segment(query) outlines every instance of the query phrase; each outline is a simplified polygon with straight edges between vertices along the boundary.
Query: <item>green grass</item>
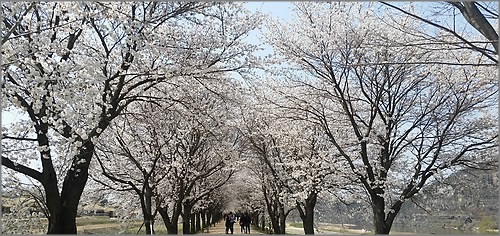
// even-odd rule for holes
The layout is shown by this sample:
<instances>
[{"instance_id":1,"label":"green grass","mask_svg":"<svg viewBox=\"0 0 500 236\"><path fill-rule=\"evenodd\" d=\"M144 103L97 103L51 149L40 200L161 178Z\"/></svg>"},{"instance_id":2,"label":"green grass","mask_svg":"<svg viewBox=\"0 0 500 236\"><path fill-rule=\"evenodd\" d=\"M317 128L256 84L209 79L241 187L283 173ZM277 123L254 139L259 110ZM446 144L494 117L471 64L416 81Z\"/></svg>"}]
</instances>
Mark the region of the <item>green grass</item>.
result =
<instances>
[{"instance_id":1,"label":"green grass","mask_svg":"<svg viewBox=\"0 0 500 236\"><path fill-rule=\"evenodd\" d=\"M93 216L91 217L83 217L77 218L77 226L79 226L79 231L84 234L116 234L120 233L129 234L145 234L145 228L142 224L142 220L137 220L131 223L127 229L122 233L123 227L121 226L119 221L113 220L106 216L101 217L99 216ZM166 228L162 221L157 221L154 226L156 234L167 234ZM104 224L113 224L113 226L106 227L102 228L92 229L87 229L83 226L101 225ZM179 224L178 227L179 232L182 232L182 224Z\"/></svg>"},{"instance_id":2,"label":"green grass","mask_svg":"<svg viewBox=\"0 0 500 236\"><path fill-rule=\"evenodd\" d=\"M121 229L120 225L115 227L111 227L96 229L91 229L89 230L85 229L81 232L84 234L116 234L120 233ZM134 233L135 235L135 232Z\"/></svg>"},{"instance_id":3,"label":"green grass","mask_svg":"<svg viewBox=\"0 0 500 236\"><path fill-rule=\"evenodd\" d=\"M141 227L142 223L139 223L139 224L132 227L130 227L123 233L126 234L144 234L146 233L145 228L143 225L141 229ZM163 222L159 221L160 222L156 222L154 227L155 233L156 234L167 234L167 230ZM178 230L179 234L183 229L182 224L178 224ZM140 228L140 232L139 230Z\"/></svg>"},{"instance_id":4,"label":"green grass","mask_svg":"<svg viewBox=\"0 0 500 236\"><path fill-rule=\"evenodd\" d=\"M493 217L489 216L486 216L482 218L478 225L479 231L481 233L495 233L497 232L491 230L495 229L498 229L498 224L494 221Z\"/></svg>"},{"instance_id":5,"label":"green grass","mask_svg":"<svg viewBox=\"0 0 500 236\"><path fill-rule=\"evenodd\" d=\"M100 224L115 223L118 221L109 220L111 219L107 216L95 216L91 217L80 217L76 218L76 225L78 226L93 225Z\"/></svg>"},{"instance_id":6,"label":"green grass","mask_svg":"<svg viewBox=\"0 0 500 236\"><path fill-rule=\"evenodd\" d=\"M121 233L128 234L145 234L145 228L143 225L141 229L142 220L137 220L130 222L129 226L125 232L121 232L124 230L124 225L122 226L120 221L111 219L107 216L84 216L76 218L76 222L78 234L117 234ZM162 220L156 221L154 226L156 234L167 234L167 230ZM33 231L33 233L45 233L46 231L48 222L46 218L40 218L41 224L38 224L39 228L37 232ZM178 224L178 232L181 233L183 229L182 224ZM94 228L91 226L96 226L100 224L102 228ZM110 225L103 225L108 224Z\"/></svg>"},{"instance_id":7,"label":"green grass","mask_svg":"<svg viewBox=\"0 0 500 236\"><path fill-rule=\"evenodd\" d=\"M299 228L303 228L303 223L301 222L292 222L291 221L290 226Z\"/></svg>"}]
</instances>

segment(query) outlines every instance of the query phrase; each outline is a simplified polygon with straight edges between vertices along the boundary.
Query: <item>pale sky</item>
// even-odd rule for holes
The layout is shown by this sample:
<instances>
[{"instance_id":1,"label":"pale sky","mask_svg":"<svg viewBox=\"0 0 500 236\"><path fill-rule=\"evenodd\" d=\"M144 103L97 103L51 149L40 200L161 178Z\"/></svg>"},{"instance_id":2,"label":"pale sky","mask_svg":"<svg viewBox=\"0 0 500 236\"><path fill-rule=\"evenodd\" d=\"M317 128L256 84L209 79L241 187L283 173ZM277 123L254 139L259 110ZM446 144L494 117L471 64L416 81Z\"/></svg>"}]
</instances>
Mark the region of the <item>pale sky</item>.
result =
<instances>
[{"instance_id":1,"label":"pale sky","mask_svg":"<svg viewBox=\"0 0 500 236\"><path fill-rule=\"evenodd\" d=\"M293 6L291 2L249 2L245 4L247 8L253 10L258 10L264 13L272 15L274 17L278 17L284 19L294 18L294 13L292 10Z\"/></svg>"}]
</instances>

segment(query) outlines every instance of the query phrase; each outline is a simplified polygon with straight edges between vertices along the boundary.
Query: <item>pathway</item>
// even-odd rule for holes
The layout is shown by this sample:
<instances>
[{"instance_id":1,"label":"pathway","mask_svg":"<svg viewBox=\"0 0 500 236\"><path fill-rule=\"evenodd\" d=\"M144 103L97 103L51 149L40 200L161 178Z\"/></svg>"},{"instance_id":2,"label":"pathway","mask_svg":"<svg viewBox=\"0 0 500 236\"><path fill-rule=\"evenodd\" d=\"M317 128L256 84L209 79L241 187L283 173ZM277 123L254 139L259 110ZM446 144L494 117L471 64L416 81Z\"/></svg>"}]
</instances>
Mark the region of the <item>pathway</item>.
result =
<instances>
[{"instance_id":1,"label":"pathway","mask_svg":"<svg viewBox=\"0 0 500 236\"><path fill-rule=\"evenodd\" d=\"M210 227L208 232L204 231L203 234L225 234L225 224L222 220L221 222L216 223L215 227L212 226ZM251 226L251 234L254 235L263 235L264 233L255 228L256 227ZM245 234L240 231L240 227L237 222L236 224L235 222L234 229L234 234L245 235Z\"/></svg>"}]
</instances>

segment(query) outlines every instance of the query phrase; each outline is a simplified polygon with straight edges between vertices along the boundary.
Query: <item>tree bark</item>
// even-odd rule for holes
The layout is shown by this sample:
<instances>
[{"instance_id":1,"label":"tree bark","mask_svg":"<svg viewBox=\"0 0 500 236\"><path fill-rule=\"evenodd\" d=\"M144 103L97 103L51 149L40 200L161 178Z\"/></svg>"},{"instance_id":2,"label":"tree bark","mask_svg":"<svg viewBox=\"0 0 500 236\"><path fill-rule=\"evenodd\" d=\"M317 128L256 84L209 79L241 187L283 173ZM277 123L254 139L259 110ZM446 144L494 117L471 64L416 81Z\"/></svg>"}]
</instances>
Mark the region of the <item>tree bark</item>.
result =
<instances>
[{"instance_id":1,"label":"tree bark","mask_svg":"<svg viewBox=\"0 0 500 236\"><path fill-rule=\"evenodd\" d=\"M387 225L385 219L385 207L384 198L376 195L377 194L373 194L371 195L372 203L372 207L374 220L375 234L389 234L391 229L391 225Z\"/></svg>"},{"instance_id":2,"label":"tree bark","mask_svg":"<svg viewBox=\"0 0 500 236\"><path fill-rule=\"evenodd\" d=\"M215 221L215 220L212 214L213 214L211 210L208 210L207 213L206 217L207 227L210 227L211 224L216 224L214 223Z\"/></svg>"},{"instance_id":3,"label":"tree bark","mask_svg":"<svg viewBox=\"0 0 500 236\"><path fill-rule=\"evenodd\" d=\"M56 212L52 212L55 213L50 217L49 222L49 226L47 234L62 234L59 232L66 232L66 234L76 234L77 230L76 225L76 216L69 211L69 210L64 208L60 208L60 211Z\"/></svg>"},{"instance_id":4,"label":"tree bark","mask_svg":"<svg viewBox=\"0 0 500 236\"><path fill-rule=\"evenodd\" d=\"M472 26L482 34L486 38L491 41L491 45L493 46L496 53L498 54L498 35L494 27L490 24L486 18L477 7L475 2L449 2L454 6L459 9L463 16L468 22Z\"/></svg>"},{"instance_id":5,"label":"tree bark","mask_svg":"<svg viewBox=\"0 0 500 236\"><path fill-rule=\"evenodd\" d=\"M304 233L307 234L314 234L314 211L315 205L317 201L317 193L314 193L314 192L309 194L308 198L307 198L304 203L302 208L301 203L297 202L297 209L301 218L303 222Z\"/></svg>"},{"instance_id":6,"label":"tree bark","mask_svg":"<svg viewBox=\"0 0 500 236\"><path fill-rule=\"evenodd\" d=\"M144 192L142 193L138 193L140 200L143 216L143 221L145 226L146 232L146 234L151 235L149 234L154 234L154 216L152 212L152 190L150 186L149 188L149 181L146 180L144 184L143 185Z\"/></svg>"},{"instance_id":7,"label":"tree bark","mask_svg":"<svg viewBox=\"0 0 500 236\"><path fill-rule=\"evenodd\" d=\"M286 216L284 212L284 207L279 201L276 195L278 195L277 194L274 189L269 189L263 185L262 190L264 194L264 198L267 210L271 223L272 229L273 227L274 234L285 234L285 226L283 216L286 220ZM271 193L274 197L269 196ZM265 229L265 225L263 225L263 229Z\"/></svg>"},{"instance_id":8,"label":"tree bark","mask_svg":"<svg viewBox=\"0 0 500 236\"><path fill-rule=\"evenodd\" d=\"M190 232L191 234L195 234L196 232L196 214L198 213L191 213L190 220Z\"/></svg>"},{"instance_id":9,"label":"tree bark","mask_svg":"<svg viewBox=\"0 0 500 236\"><path fill-rule=\"evenodd\" d=\"M201 217L202 213L203 212L199 211L196 213L195 226L195 232L200 232L201 230Z\"/></svg>"},{"instance_id":10,"label":"tree bark","mask_svg":"<svg viewBox=\"0 0 500 236\"><path fill-rule=\"evenodd\" d=\"M265 217L262 217L261 228L264 232L265 230Z\"/></svg>"},{"instance_id":11,"label":"tree bark","mask_svg":"<svg viewBox=\"0 0 500 236\"><path fill-rule=\"evenodd\" d=\"M63 187L60 197L58 191L56 175L53 168L49 170L44 168L42 184L46 193L47 206L50 213L49 224L47 234L77 234L76 217L79 201L82 194L88 178L88 170L89 164L94 152L94 144L87 140L79 150L79 154L75 156L72 167L67 173L63 182ZM84 159L85 163L80 162L78 161Z\"/></svg>"},{"instance_id":12,"label":"tree bark","mask_svg":"<svg viewBox=\"0 0 500 236\"><path fill-rule=\"evenodd\" d=\"M167 229L167 234L178 234L178 226L177 221L178 223L178 218L179 214L173 213L171 219L169 216L166 208L159 207L158 210L159 213L162 218L163 221L165 226Z\"/></svg>"},{"instance_id":13,"label":"tree bark","mask_svg":"<svg viewBox=\"0 0 500 236\"><path fill-rule=\"evenodd\" d=\"M202 226L200 227L205 228L207 227L207 210L205 209L204 208L201 212L201 222Z\"/></svg>"},{"instance_id":14,"label":"tree bark","mask_svg":"<svg viewBox=\"0 0 500 236\"><path fill-rule=\"evenodd\" d=\"M286 216L285 211L283 206L280 206L279 211L279 224L280 234L285 234L286 220Z\"/></svg>"},{"instance_id":15,"label":"tree bark","mask_svg":"<svg viewBox=\"0 0 500 236\"><path fill-rule=\"evenodd\" d=\"M183 220L183 234L191 234L190 220L191 216L191 212L192 206L188 204L184 204L183 207L183 216L182 214Z\"/></svg>"},{"instance_id":16,"label":"tree bark","mask_svg":"<svg viewBox=\"0 0 500 236\"><path fill-rule=\"evenodd\" d=\"M269 213L272 227L273 227L274 234L285 234L285 229L286 215L283 206L277 202L274 202L271 206L271 210L269 210Z\"/></svg>"}]
</instances>

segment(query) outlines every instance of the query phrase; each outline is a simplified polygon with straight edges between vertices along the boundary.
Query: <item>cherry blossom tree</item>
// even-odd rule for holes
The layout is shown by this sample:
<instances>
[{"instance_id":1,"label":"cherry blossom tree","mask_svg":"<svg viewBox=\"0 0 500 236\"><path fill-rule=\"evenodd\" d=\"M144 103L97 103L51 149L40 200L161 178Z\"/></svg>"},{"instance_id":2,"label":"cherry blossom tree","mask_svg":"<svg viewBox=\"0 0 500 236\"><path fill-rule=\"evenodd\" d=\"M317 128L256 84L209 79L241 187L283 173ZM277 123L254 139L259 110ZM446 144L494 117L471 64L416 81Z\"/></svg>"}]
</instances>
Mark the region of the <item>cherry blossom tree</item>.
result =
<instances>
[{"instance_id":1,"label":"cherry blossom tree","mask_svg":"<svg viewBox=\"0 0 500 236\"><path fill-rule=\"evenodd\" d=\"M304 230L306 234L314 234L313 224L314 222L314 208L318 195L324 186L322 181L324 177L332 172L317 155L315 148L316 140L311 140L310 147L297 147L296 143L289 143L281 138L286 136L295 138L290 133L282 132L280 137L273 136L269 134L264 134L268 140L267 144L262 142L262 139L257 141L255 136L250 138L253 148L259 154L260 164L266 167L267 171L263 171L263 179L262 190L268 211L275 233L279 234L283 234L285 229L285 221L287 216L291 210L297 209L304 223ZM285 125L282 120L279 125ZM296 138L294 142L301 143ZM291 145L293 150L287 150ZM284 127L289 128L286 124Z\"/></svg>"},{"instance_id":2,"label":"cherry blossom tree","mask_svg":"<svg viewBox=\"0 0 500 236\"><path fill-rule=\"evenodd\" d=\"M286 105L287 99L285 94L295 92L295 90L284 87L282 83L265 81L268 89L259 86L260 97L254 99L256 104L248 105L254 109L242 116L245 120L242 131L247 139L249 152L258 161L252 165L263 165L264 169L259 174L262 181L262 190L268 211L275 233L284 234L286 217L292 209L297 209L304 224L304 233L309 234L314 234L314 209L319 194L324 190L338 186L341 181L335 181L330 176L335 175L341 180L340 166L336 166L337 162L332 155L331 148L327 136L323 135L320 126L303 118L300 114L280 107Z\"/></svg>"},{"instance_id":3,"label":"cherry blossom tree","mask_svg":"<svg viewBox=\"0 0 500 236\"><path fill-rule=\"evenodd\" d=\"M227 109L233 98L232 92L226 92L222 98L217 90L225 91L237 87L236 83L222 86L224 79L216 81L218 88L207 88L212 86L208 83L198 84L187 81L177 81L174 86L158 86L155 97L162 97L164 91L168 91L164 99L141 103L129 107L123 117L116 120L116 128L111 128L107 139L102 139L99 146L103 147L100 151L105 158L98 158L104 176L115 183L103 183L111 188L120 187L121 191L134 190L140 199L147 233L154 232L152 223L158 211L170 234L177 234L177 223L179 216L183 216L183 232L187 234L201 229L200 214L206 207L203 201L210 201L209 197L213 192L222 187L233 174L231 161L238 156L238 151L232 146L238 140L231 135L231 128L225 125L232 118ZM136 166L135 172L126 166Z\"/></svg>"},{"instance_id":4,"label":"cherry blossom tree","mask_svg":"<svg viewBox=\"0 0 500 236\"><path fill-rule=\"evenodd\" d=\"M215 79L217 74L234 71L241 72L251 64L251 52L256 48L242 41L243 37L258 24L260 17L244 13L239 4L208 3L154 2L105 2L44 3L11 2L2 4L2 54L2 72L5 79L1 90L7 99L7 106L24 111L29 120L18 122L4 133L2 139L28 148L5 149L2 153L2 165L30 177L42 184L49 213L48 233L76 234L75 219L79 201L88 178L89 165L95 150L95 141L124 110L132 103L144 100L147 96L144 92L175 77L188 77L197 81ZM63 169L63 180L56 175L58 169Z\"/></svg>"},{"instance_id":5,"label":"cherry blossom tree","mask_svg":"<svg viewBox=\"0 0 500 236\"><path fill-rule=\"evenodd\" d=\"M247 141L245 147L247 159L246 164L250 166L251 176L256 179L262 195L264 203L264 208L271 222L272 228L275 234L285 234L285 221L287 216L294 207L286 197L283 183L272 167L276 163L271 161L269 156L275 156L279 155L280 149L273 146L274 139L271 134L264 131L266 128L270 128L267 123L266 115L258 108L266 106L260 106L256 103L250 104L250 103L242 106L243 115L241 115L244 121L242 121L241 130ZM264 213L262 219L267 215Z\"/></svg>"},{"instance_id":6,"label":"cherry blossom tree","mask_svg":"<svg viewBox=\"0 0 500 236\"><path fill-rule=\"evenodd\" d=\"M260 182L259 184L261 188L260 191L262 195L264 203L264 211L261 218L262 220L262 228L265 229L265 221L267 215L271 223L272 231L276 234L284 234L285 232L286 218L290 212L294 209L292 204L289 200L284 198L285 190L279 180L275 179L272 174L267 167L265 163L258 163L252 170L257 177L259 178ZM256 222L257 224L260 222Z\"/></svg>"},{"instance_id":7,"label":"cherry blossom tree","mask_svg":"<svg viewBox=\"0 0 500 236\"><path fill-rule=\"evenodd\" d=\"M10 173L10 170L6 170L2 175L2 233L9 234L36 234L43 233L43 218L48 216L48 213L45 202L43 197L44 193L40 185L32 183L25 183L20 177Z\"/></svg>"},{"instance_id":8,"label":"cherry blossom tree","mask_svg":"<svg viewBox=\"0 0 500 236\"><path fill-rule=\"evenodd\" d=\"M255 172L255 167L252 162L254 162L249 158L243 158L243 160L239 159L238 170L235 174L234 181L229 187L238 191L233 195L233 199L238 207L238 211L237 209L236 212L244 213L248 213L251 218L251 220L254 225L258 225L260 218L264 212L265 204L264 200L262 196L262 184L261 179L257 178L259 171ZM250 155L247 156L248 153L244 152L243 157L250 157Z\"/></svg>"},{"instance_id":9,"label":"cherry blossom tree","mask_svg":"<svg viewBox=\"0 0 500 236\"><path fill-rule=\"evenodd\" d=\"M227 193L230 192L229 185L225 185L218 189L217 189L210 194L204 202L206 204L205 213L205 222L203 227L209 230L207 226L214 225L222 219L222 213L228 205L230 200L227 196Z\"/></svg>"},{"instance_id":10,"label":"cherry blossom tree","mask_svg":"<svg viewBox=\"0 0 500 236\"><path fill-rule=\"evenodd\" d=\"M497 115L492 112L497 106L497 86L494 67L470 66L481 64L482 58L470 51L455 52L426 50L412 45L422 39L409 33L411 29L418 30L420 25L407 16L399 19L401 25L406 25L407 32L393 31L368 3L296 3L298 20L288 23L272 23L272 33L267 36L278 56L290 63L277 69L283 79L294 81L296 85L309 89L308 93L289 95L296 103L291 109L307 112L310 119L321 125L324 132L345 161L352 174L356 178L369 196L373 213L373 221L376 234L388 234L395 218L404 202L419 193L421 189L437 175L444 175L464 166L482 167L486 163L479 156L482 151L492 150L497 144Z\"/></svg>"},{"instance_id":11,"label":"cherry blossom tree","mask_svg":"<svg viewBox=\"0 0 500 236\"><path fill-rule=\"evenodd\" d=\"M195 220L199 212L193 212L196 210L201 211L205 208L203 202L213 202L212 196L221 188L226 185L235 172L234 164L241 152L236 148L239 139L231 125L234 116L230 111L238 95L238 84L230 82L225 84L223 79L209 83L205 83L200 86L187 85L190 81L186 81L179 96L170 98L177 102L171 119L175 125L171 128L175 130L177 142L170 149L169 155L171 159L169 164L174 167L166 178L165 188L165 194L170 195L158 209L166 225L169 220L177 226L175 219L181 215L183 219L183 233L188 234L196 230ZM219 209L215 208L208 208L212 214L218 213ZM172 216L167 216L170 211Z\"/></svg>"},{"instance_id":12,"label":"cherry blossom tree","mask_svg":"<svg viewBox=\"0 0 500 236\"><path fill-rule=\"evenodd\" d=\"M123 125L116 125L105 134L111 139L101 141L97 146L99 150L96 155L101 171L95 174L95 180L109 188L118 191L133 191L138 196L142 211L146 234L150 234L154 233L154 220L156 213L154 200L156 188L161 180L165 177L165 168L169 167L164 164L165 158L163 157L164 147L169 145L172 140L173 135L160 129L156 129L152 124L161 125L166 125L157 117L153 116L145 111L151 104L144 103L140 113L127 115L123 119ZM110 180L108 181L101 180L101 175Z\"/></svg>"}]
</instances>

